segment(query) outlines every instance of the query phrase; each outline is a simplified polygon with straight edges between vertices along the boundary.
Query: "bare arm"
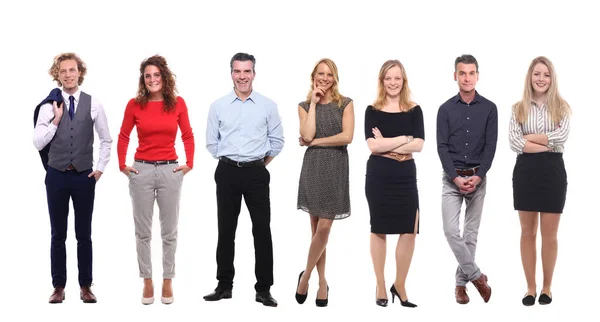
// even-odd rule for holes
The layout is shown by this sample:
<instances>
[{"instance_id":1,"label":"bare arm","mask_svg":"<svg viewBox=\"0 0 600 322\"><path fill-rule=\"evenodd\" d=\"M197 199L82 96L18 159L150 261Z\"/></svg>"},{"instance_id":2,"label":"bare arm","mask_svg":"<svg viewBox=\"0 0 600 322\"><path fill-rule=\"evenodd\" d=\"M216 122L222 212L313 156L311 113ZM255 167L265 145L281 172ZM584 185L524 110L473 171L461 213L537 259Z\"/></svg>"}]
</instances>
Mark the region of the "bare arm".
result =
<instances>
[{"instance_id":1,"label":"bare arm","mask_svg":"<svg viewBox=\"0 0 600 322\"><path fill-rule=\"evenodd\" d=\"M401 154L407 154L417 152L421 152L424 144L424 140L420 138L416 138L411 141L407 144L405 144L391 151L393 152Z\"/></svg>"},{"instance_id":2,"label":"bare arm","mask_svg":"<svg viewBox=\"0 0 600 322\"><path fill-rule=\"evenodd\" d=\"M300 126L299 125L300 131L300 135L305 142L311 142L314 138L316 134L316 103L311 102L307 113L299 104L298 111Z\"/></svg>"},{"instance_id":3,"label":"bare arm","mask_svg":"<svg viewBox=\"0 0 600 322\"><path fill-rule=\"evenodd\" d=\"M378 138L371 138L367 139L367 144L372 153L383 153L391 151L395 151L395 149L399 148L407 143L410 137L404 136L396 136L398 137L384 138L386 137Z\"/></svg>"},{"instance_id":4,"label":"bare arm","mask_svg":"<svg viewBox=\"0 0 600 322\"><path fill-rule=\"evenodd\" d=\"M346 145L351 143L353 139L355 118L354 115L353 102L350 102L345 108L343 113L342 120L342 132L332 136L328 137L313 139L310 146L341 146Z\"/></svg>"}]
</instances>

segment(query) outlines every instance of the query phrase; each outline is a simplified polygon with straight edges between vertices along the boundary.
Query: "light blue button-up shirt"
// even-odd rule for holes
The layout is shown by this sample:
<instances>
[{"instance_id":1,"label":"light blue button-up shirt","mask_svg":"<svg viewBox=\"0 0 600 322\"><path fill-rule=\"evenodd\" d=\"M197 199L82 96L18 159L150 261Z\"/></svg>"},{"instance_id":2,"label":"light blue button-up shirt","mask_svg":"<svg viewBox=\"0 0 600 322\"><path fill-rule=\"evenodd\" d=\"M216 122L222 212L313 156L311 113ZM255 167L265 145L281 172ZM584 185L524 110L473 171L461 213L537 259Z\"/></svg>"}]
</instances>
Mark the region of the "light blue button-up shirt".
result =
<instances>
[{"instance_id":1,"label":"light blue button-up shirt","mask_svg":"<svg viewBox=\"0 0 600 322\"><path fill-rule=\"evenodd\" d=\"M233 90L229 94L215 101L210 107L207 123L206 138L206 147L214 158L226 157L235 161L246 162L262 159L266 156L276 157L282 150L284 143L283 130L276 103L255 91L243 102Z\"/></svg>"}]
</instances>

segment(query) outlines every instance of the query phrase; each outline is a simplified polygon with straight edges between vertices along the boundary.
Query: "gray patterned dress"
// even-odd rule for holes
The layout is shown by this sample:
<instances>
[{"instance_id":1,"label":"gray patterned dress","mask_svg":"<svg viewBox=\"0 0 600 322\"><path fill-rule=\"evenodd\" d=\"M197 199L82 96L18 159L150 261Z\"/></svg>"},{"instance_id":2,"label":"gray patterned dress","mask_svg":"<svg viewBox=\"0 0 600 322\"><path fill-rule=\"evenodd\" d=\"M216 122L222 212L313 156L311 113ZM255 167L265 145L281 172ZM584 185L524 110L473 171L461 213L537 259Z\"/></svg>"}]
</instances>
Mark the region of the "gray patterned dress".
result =
<instances>
[{"instance_id":1,"label":"gray patterned dress","mask_svg":"<svg viewBox=\"0 0 600 322\"><path fill-rule=\"evenodd\" d=\"M349 165L347 145L332 147L308 147L305 152L299 182L297 208L307 212L314 216L330 219L343 219L350 216L349 179ZM345 108L352 100L348 98L343 98L341 108L336 103L322 104L316 104L316 133L315 138L320 138L333 136L342 132L342 118ZM311 103L302 102L298 104L307 112Z\"/></svg>"}]
</instances>

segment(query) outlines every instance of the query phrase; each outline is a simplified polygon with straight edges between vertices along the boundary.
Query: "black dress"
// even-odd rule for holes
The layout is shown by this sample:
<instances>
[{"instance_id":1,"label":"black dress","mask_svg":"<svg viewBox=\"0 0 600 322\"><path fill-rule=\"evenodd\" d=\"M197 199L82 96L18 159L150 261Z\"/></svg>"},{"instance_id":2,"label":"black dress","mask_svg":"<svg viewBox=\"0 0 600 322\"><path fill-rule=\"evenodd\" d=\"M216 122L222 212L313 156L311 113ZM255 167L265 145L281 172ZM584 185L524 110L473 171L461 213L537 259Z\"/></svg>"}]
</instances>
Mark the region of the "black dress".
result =
<instances>
[{"instance_id":1,"label":"black dress","mask_svg":"<svg viewBox=\"0 0 600 322\"><path fill-rule=\"evenodd\" d=\"M416 174L416 166L414 159L402 162L386 157L375 155L371 155L367 163L365 192L369 206L370 214L371 232L381 234L394 234L413 233L419 204ZM424 139L423 113L419 105L407 112L391 113L375 110L372 106L368 106L365 113L365 139L373 138L372 128L377 127L384 137L394 137L404 135Z\"/></svg>"},{"instance_id":2,"label":"black dress","mask_svg":"<svg viewBox=\"0 0 600 322\"><path fill-rule=\"evenodd\" d=\"M343 219L350 216L349 178L349 164L347 146L320 147L308 147L305 152L299 181L297 208L307 212L314 216L330 219ZM342 119L345 108L353 100L344 97L340 108L337 103L316 104L316 133L315 138L329 137L342 132ZM302 101L299 105L307 112L310 105Z\"/></svg>"}]
</instances>

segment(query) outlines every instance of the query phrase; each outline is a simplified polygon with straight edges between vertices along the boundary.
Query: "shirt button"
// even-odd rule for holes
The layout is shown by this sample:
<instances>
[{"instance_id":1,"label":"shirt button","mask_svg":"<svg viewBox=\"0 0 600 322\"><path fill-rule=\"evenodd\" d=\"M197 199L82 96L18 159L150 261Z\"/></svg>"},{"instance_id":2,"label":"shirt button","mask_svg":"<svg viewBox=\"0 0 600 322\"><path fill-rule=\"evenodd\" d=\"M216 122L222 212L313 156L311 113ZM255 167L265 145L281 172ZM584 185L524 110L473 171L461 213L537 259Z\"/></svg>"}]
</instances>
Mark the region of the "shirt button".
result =
<instances>
[{"instance_id":1,"label":"shirt button","mask_svg":"<svg viewBox=\"0 0 600 322\"><path fill-rule=\"evenodd\" d=\"M470 130L466 130L467 134L469 131Z\"/></svg>"},{"instance_id":2,"label":"shirt button","mask_svg":"<svg viewBox=\"0 0 600 322\"><path fill-rule=\"evenodd\" d=\"M464 144L468 146L468 143Z\"/></svg>"},{"instance_id":3,"label":"shirt button","mask_svg":"<svg viewBox=\"0 0 600 322\"><path fill-rule=\"evenodd\" d=\"M471 118L467 117L467 121L468 120Z\"/></svg>"}]
</instances>

